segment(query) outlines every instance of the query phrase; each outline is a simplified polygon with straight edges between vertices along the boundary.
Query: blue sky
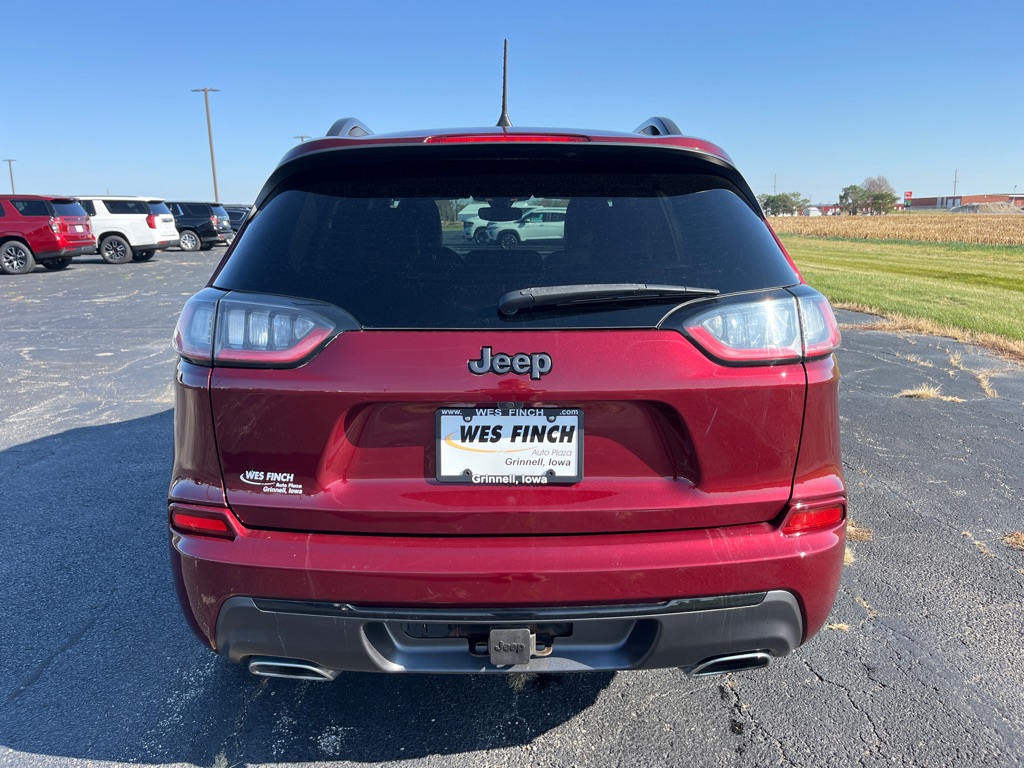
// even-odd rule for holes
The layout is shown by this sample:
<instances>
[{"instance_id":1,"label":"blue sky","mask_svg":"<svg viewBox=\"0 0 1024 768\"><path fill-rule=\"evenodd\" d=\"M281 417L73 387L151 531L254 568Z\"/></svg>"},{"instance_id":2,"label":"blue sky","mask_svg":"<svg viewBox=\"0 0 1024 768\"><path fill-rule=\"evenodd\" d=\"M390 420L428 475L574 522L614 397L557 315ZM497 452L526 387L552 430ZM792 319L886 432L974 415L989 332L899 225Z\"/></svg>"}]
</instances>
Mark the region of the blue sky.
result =
<instances>
[{"instance_id":1,"label":"blue sky","mask_svg":"<svg viewBox=\"0 0 1024 768\"><path fill-rule=\"evenodd\" d=\"M757 193L798 191L815 202L835 201L843 187L880 174L917 197L952 193L955 170L960 194L1024 192L1024 1L897 3L865 2L487 2L262 2L84 3L55 0L44 7L6 1L0 15L7 73L0 88L5 118L0 124L0 159L13 158L18 192L73 194L107 193L207 199L213 197L203 97L190 88L219 87L210 97L220 196L223 202L250 202L297 134L322 135L337 117L356 116L378 133L411 129L494 125L500 112L501 40L510 44L509 112L514 125L631 130L651 115L671 116L686 133L716 142L728 151ZM7 164L1 164L0 191L10 191Z\"/></svg>"}]
</instances>

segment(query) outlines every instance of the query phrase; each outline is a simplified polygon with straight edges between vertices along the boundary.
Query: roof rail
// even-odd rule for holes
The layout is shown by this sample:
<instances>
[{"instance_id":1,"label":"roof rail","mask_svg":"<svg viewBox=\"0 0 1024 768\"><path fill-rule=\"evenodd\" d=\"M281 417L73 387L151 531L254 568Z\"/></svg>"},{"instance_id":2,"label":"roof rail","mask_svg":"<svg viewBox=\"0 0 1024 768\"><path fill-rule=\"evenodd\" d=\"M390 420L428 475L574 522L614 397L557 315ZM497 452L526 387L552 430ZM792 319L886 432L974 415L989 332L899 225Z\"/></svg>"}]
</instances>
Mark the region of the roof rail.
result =
<instances>
[{"instance_id":1,"label":"roof rail","mask_svg":"<svg viewBox=\"0 0 1024 768\"><path fill-rule=\"evenodd\" d=\"M660 135L682 135L682 132L674 121L668 118L662 117L652 117L636 128L633 132L638 133L655 136Z\"/></svg>"},{"instance_id":2,"label":"roof rail","mask_svg":"<svg viewBox=\"0 0 1024 768\"><path fill-rule=\"evenodd\" d=\"M354 137L370 136L373 132L357 119L351 117L347 117L336 120L325 135L329 137L333 136Z\"/></svg>"}]
</instances>

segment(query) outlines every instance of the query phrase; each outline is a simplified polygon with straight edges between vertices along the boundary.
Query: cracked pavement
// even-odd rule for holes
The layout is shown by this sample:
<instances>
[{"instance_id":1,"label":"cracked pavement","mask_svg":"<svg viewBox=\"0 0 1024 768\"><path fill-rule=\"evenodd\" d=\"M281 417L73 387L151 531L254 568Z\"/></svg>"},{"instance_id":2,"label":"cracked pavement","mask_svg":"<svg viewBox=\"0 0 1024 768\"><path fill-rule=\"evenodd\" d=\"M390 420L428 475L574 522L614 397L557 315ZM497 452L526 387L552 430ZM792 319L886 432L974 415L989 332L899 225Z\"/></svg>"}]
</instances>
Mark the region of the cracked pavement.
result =
<instances>
[{"instance_id":1,"label":"cracked pavement","mask_svg":"<svg viewBox=\"0 0 1024 768\"><path fill-rule=\"evenodd\" d=\"M1024 554L1002 542L1007 533L1024 530L1024 368L948 339L859 329L869 318L843 312L841 415L851 518L867 533L851 543L841 589L827 628L798 652L764 670L696 681L675 670L538 677L517 692L501 677L343 675L330 685L258 679L210 654L192 637L180 616L166 562L165 497L171 450L171 330L182 303L205 283L222 250L192 254L169 250L142 264L107 265L97 258L77 259L68 271L0 278L4 396L0 406L0 507L6 527L0 545L5 617L0 626L0 764L7 766L386 764L400 766L761 766L765 765L986 766L1024 761L1024 665L1020 664ZM921 387L938 388L938 397L900 396Z\"/></svg>"}]
</instances>

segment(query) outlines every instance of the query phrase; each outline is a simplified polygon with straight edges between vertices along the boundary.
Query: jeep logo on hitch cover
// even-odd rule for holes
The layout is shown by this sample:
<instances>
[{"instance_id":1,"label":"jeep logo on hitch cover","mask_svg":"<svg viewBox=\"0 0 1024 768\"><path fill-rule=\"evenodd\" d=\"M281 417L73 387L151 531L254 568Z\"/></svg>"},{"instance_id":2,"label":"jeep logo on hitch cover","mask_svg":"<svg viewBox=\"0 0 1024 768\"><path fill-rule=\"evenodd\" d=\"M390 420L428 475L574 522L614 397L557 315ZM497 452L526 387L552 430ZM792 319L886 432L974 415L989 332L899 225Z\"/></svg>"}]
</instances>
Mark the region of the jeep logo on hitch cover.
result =
<instances>
[{"instance_id":1,"label":"jeep logo on hitch cover","mask_svg":"<svg viewBox=\"0 0 1024 768\"><path fill-rule=\"evenodd\" d=\"M537 380L552 370L552 359L548 353L516 353L511 355L504 353L492 354L492 347L486 346L481 348L481 355L479 359L469 359L468 364L469 371L475 375L483 375L490 372L500 375L504 375L509 373L524 374L529 373L531 379Z\"/></svg>"}]
</instances>

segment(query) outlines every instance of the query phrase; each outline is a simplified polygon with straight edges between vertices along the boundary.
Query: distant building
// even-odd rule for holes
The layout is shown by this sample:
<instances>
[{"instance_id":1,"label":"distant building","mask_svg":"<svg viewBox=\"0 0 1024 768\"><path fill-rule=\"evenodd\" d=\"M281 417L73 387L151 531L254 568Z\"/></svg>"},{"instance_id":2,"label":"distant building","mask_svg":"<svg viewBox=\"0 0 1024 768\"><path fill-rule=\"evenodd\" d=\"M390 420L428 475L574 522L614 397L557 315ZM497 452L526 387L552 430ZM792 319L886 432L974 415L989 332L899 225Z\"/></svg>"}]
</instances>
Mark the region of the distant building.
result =
<instances>
[{"instance_id":1,"label":"distant building","mask_svg":"<svg viewBox=\"0 0 1024 768\"><path fill-rule=\"evenodd\" d=\"M966 195L934 197L915 197L908 201L907 208L920 209L948 209L963 205L975 203L1011 203L1020 207L1024 207L1024 193L1015 195L1007 194Z\"/></svg>"}]
</instances>

